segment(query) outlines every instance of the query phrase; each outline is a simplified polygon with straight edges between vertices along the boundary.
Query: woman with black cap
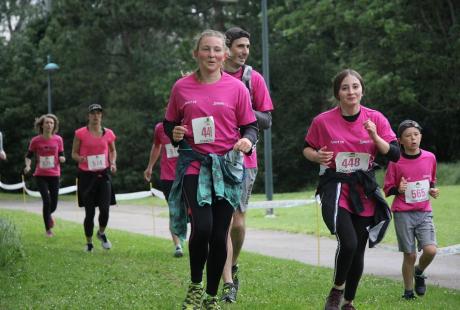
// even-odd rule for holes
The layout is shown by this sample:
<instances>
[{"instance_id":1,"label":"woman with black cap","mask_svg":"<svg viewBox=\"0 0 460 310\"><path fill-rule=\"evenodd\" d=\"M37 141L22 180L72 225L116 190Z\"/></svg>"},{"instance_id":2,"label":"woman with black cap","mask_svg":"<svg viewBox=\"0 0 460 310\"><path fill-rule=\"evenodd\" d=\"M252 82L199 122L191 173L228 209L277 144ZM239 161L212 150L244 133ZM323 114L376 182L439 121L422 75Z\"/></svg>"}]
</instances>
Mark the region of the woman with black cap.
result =
<instances>
[{"instance_id":1,"label":"woman with black cap","mask_svg":"<svg viewBox=\"0 0 460 310\"><path fill-rule=\"evenodd\" d=\"M94 226L95 208L99 206L99 228L97 232L97 237L101 242L102 248L107 250L111 248L112 246L105 233L109 217L109 206L115 204L111 180L111 174L116 172L117 169L116 164L117 154L115 146L116 137L112 130L102 127L102 106L98 104L91 104L88 109L88 125L76 130L72 150L72 157L78 164L78 188L79 206L85 208L84 229L87 243L84 251L93 252L93 247L92 239Z\"/></svg>"}]
</instances>

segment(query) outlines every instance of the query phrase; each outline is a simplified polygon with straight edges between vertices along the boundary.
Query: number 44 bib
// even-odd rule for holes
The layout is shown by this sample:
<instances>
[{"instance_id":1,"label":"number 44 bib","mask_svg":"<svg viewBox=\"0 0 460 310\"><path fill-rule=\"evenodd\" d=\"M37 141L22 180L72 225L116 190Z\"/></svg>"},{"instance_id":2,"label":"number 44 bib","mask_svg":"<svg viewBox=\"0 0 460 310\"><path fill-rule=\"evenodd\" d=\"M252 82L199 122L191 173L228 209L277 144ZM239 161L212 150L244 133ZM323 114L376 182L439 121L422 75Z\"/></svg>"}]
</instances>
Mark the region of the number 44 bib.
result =
<instances>
[{"instance_id":1,"label":"number 44 bib","mask_svg":"<svg viewBox=\"0 0 460 310\"><path fill-rule=\"evenodd\" d=\"M206 116L208 117L203 117L192 119L192 126L193 130L194 142L196 144L211 143L215 141L215 124L213 116Z\"/></svg>"},{"instance_id":2,"label":"number 44 bib","mask_svg":"<svg viewBox=\"0 0 460 310\"><path fill-rule=\"evenodd\" d=\"M369 167L369 161L370 155L367 153L343 152L339 152L335 158L336 170L337 172L346 173L351 173L360 170L367 171Z\"/></svg>"}]
</instances>

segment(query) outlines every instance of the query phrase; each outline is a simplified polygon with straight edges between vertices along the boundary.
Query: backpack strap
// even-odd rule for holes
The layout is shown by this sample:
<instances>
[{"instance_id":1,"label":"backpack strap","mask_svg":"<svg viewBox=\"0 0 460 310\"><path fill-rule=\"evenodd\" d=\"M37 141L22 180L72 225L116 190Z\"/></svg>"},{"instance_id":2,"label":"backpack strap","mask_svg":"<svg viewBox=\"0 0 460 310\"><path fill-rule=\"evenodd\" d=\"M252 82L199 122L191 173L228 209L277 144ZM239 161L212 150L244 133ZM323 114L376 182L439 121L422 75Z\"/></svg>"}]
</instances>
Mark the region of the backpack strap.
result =
<instances>
[{"instance_id":1,"label":"backpack strap","mask_svg":"<svg viewBox=\"0 0 460 310\"><path fill-rule=\"evenodd\" d=\"M252 88L251 79L252 71L252 67L248 65L243 65L243 74L241 79L249 91L251 99L251 103L253 99Z\"/></svg>"}]
</instances>

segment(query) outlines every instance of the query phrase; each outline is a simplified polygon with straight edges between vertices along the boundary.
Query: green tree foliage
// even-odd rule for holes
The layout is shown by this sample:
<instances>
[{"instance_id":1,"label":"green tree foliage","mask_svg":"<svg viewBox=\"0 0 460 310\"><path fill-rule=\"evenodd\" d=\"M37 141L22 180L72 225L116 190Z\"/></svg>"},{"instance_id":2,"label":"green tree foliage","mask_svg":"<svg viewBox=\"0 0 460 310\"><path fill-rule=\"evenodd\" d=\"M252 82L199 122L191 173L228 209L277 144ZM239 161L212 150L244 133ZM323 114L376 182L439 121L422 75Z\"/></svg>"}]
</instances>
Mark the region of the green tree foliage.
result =
<instances>
[{"instance_id":1,"label":"green tree foliage","mask_svg":"<svg viewBox=\"0 0 460 310\"><path fill-rule=\"evenodd\" d=\"M68 162L63 168L63 186L74 184L75 167L70 158L74 130L86 124L86 107L97 101L105 107L104 125L113 129L118 137L117 141L119 174L114 180L116 187L124 191L143 190L147 188L142 179L152 141L152 131L155 124L162 120L172 84L184 73L196 67L191 55L195 35L207 28L222 30L235 24L250 31L252 47L249 63L261 72L261 38L260 1L240 1L230 4L214 1L168 0L85 1L72 0L32 1L20 0L0 2L0 27L10 35L0 39L0 128L4 133L5 146L10 161L0 163L3 182L18 183L29 139L34 135L33 119L47 111L47 83L44 69L47 54L61 67L52 77L53 112L60 118ZM458 159L460 103L457 94L460 83L457 73L460 69L460 3L452 0L387 0L274 0L269 2L270 52L270 87L275 107L273 126L273 160L275 191L291 191L316 183L317 166L307 162L301 154L307 127L314 116L336 104L332 98L331 81L336 72L350 66L362 73L366 83L365 105L382 111L389 119L394 129L402 119L415 118L425 128L423 147L435 151L441 161L451 161ZM255 189L263 189L263 140L259 146L260 172Z\"/></svg>"}]
</instances>

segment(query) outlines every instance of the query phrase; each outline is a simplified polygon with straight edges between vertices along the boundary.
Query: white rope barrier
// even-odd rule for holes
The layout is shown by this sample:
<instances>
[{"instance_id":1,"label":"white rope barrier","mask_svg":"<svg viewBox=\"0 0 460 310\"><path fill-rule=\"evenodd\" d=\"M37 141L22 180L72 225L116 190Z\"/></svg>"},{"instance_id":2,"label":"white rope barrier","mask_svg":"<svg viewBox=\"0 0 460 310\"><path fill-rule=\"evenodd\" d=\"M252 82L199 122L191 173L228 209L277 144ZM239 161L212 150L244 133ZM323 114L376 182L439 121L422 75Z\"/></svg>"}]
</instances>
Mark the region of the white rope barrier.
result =
<instances>
[{"instance_id":1,"label":"white rope barrier","mask_svg":"<svg viewBox=\"0 0 460 310\"><path fill-rule=\"evenodd\" d=\"M130 193L116 194L116 200L118 201L138 199L148 197L153 195L161 199L165 199L164 195L161 191L153 188L149 191L145 191ZM29 196L34 197L40 198L40 193L37 191L33 191L27 188L25 182L21 182L16 184L5 184L0 181L0 188L7 190L15 190L24 189ZM77 186L73 185L73 186L64 187L59 189L59 195L71 193L77 191Z\"/></svg>"},{"instance_id":2,"label":"white rope barrier","mask_svg":"<svg viewBox=\"0 0 460 310\"><path fill-rule=\"evenodd\" d=\"M249 202L249 208L254 209L281 208L286 208L295 207L303 205L307 205L315 203L315 199L311 199L307 200L283 200L261 201ZM129 193L116 194L116 200L121 201L145 198L152 195L157 197L161 199L165 199L164 194L159 190L152 187L149 191L144 191ZM0 181L0 188L7 190L15 190L24 189L26 193L30 196L40 198L40 193L37 191L33 191L27 188L25 182L21 182L16 184L5 184ZM73 185L59 189L59 195L71 193L77 191L77 186Z\"/></svg>"}]
</instances>

